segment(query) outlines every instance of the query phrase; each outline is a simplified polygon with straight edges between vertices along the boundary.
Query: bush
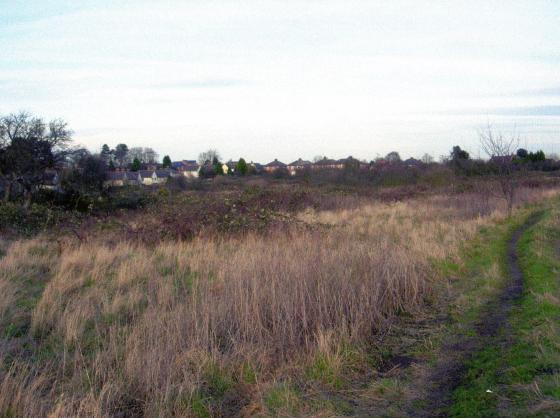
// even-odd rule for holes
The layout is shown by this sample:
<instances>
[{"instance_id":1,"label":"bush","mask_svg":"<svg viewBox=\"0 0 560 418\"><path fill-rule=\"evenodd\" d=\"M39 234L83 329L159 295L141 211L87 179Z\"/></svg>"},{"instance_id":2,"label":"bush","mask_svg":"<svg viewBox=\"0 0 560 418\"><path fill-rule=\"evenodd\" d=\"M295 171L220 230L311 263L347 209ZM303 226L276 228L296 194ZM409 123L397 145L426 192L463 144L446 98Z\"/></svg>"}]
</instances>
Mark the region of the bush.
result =
<instances>
[{"instance_id":1,"label":"bush","mask_svg":"<svg viewBox=\"0 0 560 418\"><path fill-rule=\"evenodd\" d=\"M8 231L25 235L32 235L50 226L56 225L62 217L61 211L42 205L34 203L29 208L25 209L22 205L11 202L5 202L0 204L0 230L4 231Z\"/></svg>"},{"instance_id":2,"label":"bush","mask_svg":"<svg viewBox=\"0 0 560 418\"><path fill-rule=\"evenodd\" d=\"M141 186L139 187L121 187L110 190L108 199L105 206L105 210L126 209L138 209L144 207L155 200L155 196L149 192L151 191Z\"/></svg>"},{"instance_id":3,"label":"bush","mask_svg":"<svg viewBox=\"0 0 560 418\"><path fill-rule=\"evenodd\" d=\"M182 176L178 176L176 177L170 177L167 182L166 185L167 189L168 189L173 192L183 191L188 189L189 187L189 182L186 177Z\"/></svg>"}]
</instances>

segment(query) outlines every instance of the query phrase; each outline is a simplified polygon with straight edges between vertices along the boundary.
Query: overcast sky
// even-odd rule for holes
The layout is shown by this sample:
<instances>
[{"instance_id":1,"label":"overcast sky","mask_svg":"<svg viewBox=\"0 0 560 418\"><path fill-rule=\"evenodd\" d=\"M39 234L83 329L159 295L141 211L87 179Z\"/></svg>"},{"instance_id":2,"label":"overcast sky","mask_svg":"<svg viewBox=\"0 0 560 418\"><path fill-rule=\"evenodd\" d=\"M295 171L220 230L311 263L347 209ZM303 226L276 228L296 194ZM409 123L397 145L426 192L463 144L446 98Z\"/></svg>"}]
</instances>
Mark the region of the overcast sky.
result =
<instances>
[{"instance_id":1,"label":"overcast sky","mask_svg":"<svg viewBox=\"0 0 560 418\"><path fill-rule=\"evenodd\" d=\"M23 109L47 118L62 117L72 125L76 141L95 151L104 143L150 146L174 159L193 158L208 147L217 148L225 158L238 158L266 162L276 157L287 162L320 154L338 158L350 155L369 159L396 149L404 156L419 156L426 152L439 156L458 143L477 155L477 129L489 121L505 132L515 129L529 148L544 147L546 151L560 152L560 1L454 1L264 0L102 1L0 0L0 115Z\"/></svg>"}]
</instances>

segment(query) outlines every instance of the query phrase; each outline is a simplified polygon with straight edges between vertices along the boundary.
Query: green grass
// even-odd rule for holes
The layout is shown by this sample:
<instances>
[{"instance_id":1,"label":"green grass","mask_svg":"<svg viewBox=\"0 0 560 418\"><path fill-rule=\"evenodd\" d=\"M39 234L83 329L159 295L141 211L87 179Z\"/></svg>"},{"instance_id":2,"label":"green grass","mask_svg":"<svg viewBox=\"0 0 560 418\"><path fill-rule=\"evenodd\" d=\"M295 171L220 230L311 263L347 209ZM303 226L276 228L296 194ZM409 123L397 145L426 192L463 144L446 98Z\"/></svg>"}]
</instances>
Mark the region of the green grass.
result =
<instances>
[{"instance_id":1,"label":"green grass","mask_svg":"<svg viewBox=\"0 0 560 418\"><path fill-rule=\"evenodd\" d=\"M319 353L311 364L307 369L306 376L308 379L318 381L326 385L339 390L343 385L341 373L326 355Z\"/></svg>"},{"instance_id":2,"label":"green grass","mask_svg":"<svg viewBox=\"0 0 560 418\"><path fill-rule=\"evenodd\" d=\"M510 400L509 408L513 415L521 416L532 415L551 416L560 414L560 256L560 209L552 208L541 222L523 236L518 244L518 250L525 281L525 293L520 303L514 310L511 320L515 343L504 357L504 378L507 396Z\"/></svg>"},{"instance_id":3,"label":"green grass","mask_svg":"<svg viewBox=\"0 0 560 418\"><path fill-rule=\"evenodd\" d=\"M207 402L208 404L208 399L201 398L200 396L194 396L191 402L190 409L194 417L201 418L210 418L210 413L208 410Z\"/></svg>"},{"instance_id":4,"label":"green grass","mask_svg":"<svg viewBox=\"0 0 560 418\"><path fill-rule=\"evenodd\" d=\"M292 385L287 382L279 382L266 393L264 397L264 403L269 413L273 416L296 416L301 407L299 394Z\"/></svg>"},{"instance_id":5,"label":"green grass","mask_svg":"<svg viewBox=\"0 0 560 418\"><path fill-rule=\"evenodd\" d=\"M49 253L53 250L46 245L36 245L28 249L27 253L30 257L33 256L43 257L36 265L30 264L25 266L24 271L20 272L9 279L16 284L17 288L15 300L12 306L10 306L5 315L0 318L0 338L17 338L22 337L27 334L30 326L31 314L39 299L51 275L48 259Z\"/></svg>"},{"instance_id":6,"label":"green grass","mask_svg":"<svg viewBox=\"0 0 560 418\"><path fill-rule=\"evenodd\" d=\"M206 367L205 375L205 379L207 383L207 391L209 396L213 398L219 398L223 397L225 393L229 390L233 388L234 384L233 378L229 374L225 369L220 368L217 364L213 363L209 363Z\"/></svg>"},{"instance_id":7,"label":"green grass","mask_svg":"<svg viewBox=\"0 0 560 418\"><path fill-rule=\"evenodd\" d=\"M460 279L454 284L455 292L459 295L454 303L450 305L450 317L455 321L451 328L451 333L476 338L473 324L480 316L487 302L497 298L505 282L506 272L505 258L508 240L512 232L527 217L525 212L518 216L492 228L485 228L481 230L477 238L465 248L463 265L459 275ZM497 400L495 393L497 371L500 361L500 348L488 341L487 346L474 354L473 358L467 362L465 375L462 384L453 392L453 403L451 408L447 413L452 416L463 417L482 417L495 415Z\"/></svg>"},{"instance_id":8,"label":"green grass","mask_svg":"<svg viewBox=\"0 0 560 418\"><path fill-rule=\"evenodd\" d=\"M484 348L477 352L467 364L467 370L463 383L454 393L454 404L448 412L452 416L555 416L560 413L560 335L559 331L560 315L560 263L559 259L560 241L560 210L553 206L547 209L545 217L535 226L526 231L518 243L518 252L525 282L524 293L519 303L515 304L510 314L508 336L511 343L504 348L497 345L492 338L485 342ZM504 257L508 234L500 234L470 253L466 263L467 270L478 272L473 279L477 284L465 297L471 308L464 311L460 324L471 320L480 314L479 304L473 303L473 297L489 296L500 287L501 279L493 283L488 282L489 261L498 262L500 275L504 275ZM509 231L518 222L510 222Z\"/></svg>"}]
</instances>

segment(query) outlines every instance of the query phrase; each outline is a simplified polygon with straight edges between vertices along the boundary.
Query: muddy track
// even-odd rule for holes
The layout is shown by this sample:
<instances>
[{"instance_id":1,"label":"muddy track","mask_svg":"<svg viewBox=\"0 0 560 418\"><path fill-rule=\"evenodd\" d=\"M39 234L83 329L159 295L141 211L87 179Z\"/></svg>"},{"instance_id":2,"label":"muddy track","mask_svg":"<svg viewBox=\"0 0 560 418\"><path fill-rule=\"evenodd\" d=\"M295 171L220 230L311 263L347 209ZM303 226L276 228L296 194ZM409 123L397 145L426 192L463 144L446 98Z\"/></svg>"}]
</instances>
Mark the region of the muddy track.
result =
<instances>
[{"instance_id":1,"label":"muddy track","mask_svg":"<svg viewBox=\"0 0 560 418\"><path fill-rule=\"evenodd\" d=\"M496 345L504 349L510 345L508 338L508 316L514 302L522 296L523 290L523 275L519 265L516 247L518 241L523 233L538 222L543 213L535 212L520 226L513 232L507 244L506 259L508 274L507 282L501 293L496 299L489 302L483 307L479 316L470 331L474 331L475 336L456 335L442 345L439 360L426 382L429 392L425 399L425 406L422 411L414 410L409 411L411 416L428 417L447 417L446 411L452 404L452 394L463 383L468 361L478 352L491 344Z\"/></svg>"}]
</instances>

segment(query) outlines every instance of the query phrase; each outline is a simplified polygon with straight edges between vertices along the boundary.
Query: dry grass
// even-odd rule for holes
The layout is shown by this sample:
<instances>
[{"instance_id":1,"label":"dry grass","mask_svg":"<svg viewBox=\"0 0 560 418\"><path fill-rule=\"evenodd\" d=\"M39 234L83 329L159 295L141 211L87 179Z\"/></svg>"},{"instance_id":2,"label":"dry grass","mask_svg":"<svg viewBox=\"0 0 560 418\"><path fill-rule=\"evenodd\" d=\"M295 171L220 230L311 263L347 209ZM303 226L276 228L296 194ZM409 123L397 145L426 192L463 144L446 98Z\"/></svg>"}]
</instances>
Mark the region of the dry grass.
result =
<instances>
[{"instance_id":1,"label":"dry grass","mask_svg":"<svg viewBox=\"0 0 560 418\"><path fill-rule=\"evenodd\" d=\"M13 359L14 338L3 338L0 347L0 414L26 416L116 416L227 415L264 413L271 410L265 393L271 382L309 359L324 358L334 376L338 376L344 367L343 345L364 346L391 315L419 310L432 289L431 261L456 256L462 242L472 237L480 227L504 217L504 210L498 202L474 200L470 194L458 197L439 196L391 204L376 203L351 210L302 213L299 219L323 226L318 229L275 231L268 236L250 235L239 238L211 239L164 243L151 247L131 242L110 245L98 242L66 249L58 257L41 241L15 242L0 261L0 310L6 324L24 316L29 323L29 331L14 340L25 340L30 348ZM49 280L36 303L30 304L26 314L13 311L20 295L31 281L35 287L44 280ZM534 192L523 199L541 199L543 194Z\"/></svg>"}]
</instances>

